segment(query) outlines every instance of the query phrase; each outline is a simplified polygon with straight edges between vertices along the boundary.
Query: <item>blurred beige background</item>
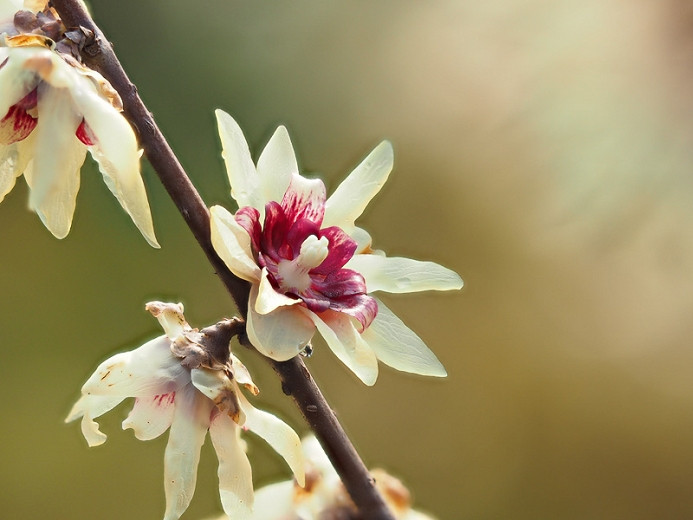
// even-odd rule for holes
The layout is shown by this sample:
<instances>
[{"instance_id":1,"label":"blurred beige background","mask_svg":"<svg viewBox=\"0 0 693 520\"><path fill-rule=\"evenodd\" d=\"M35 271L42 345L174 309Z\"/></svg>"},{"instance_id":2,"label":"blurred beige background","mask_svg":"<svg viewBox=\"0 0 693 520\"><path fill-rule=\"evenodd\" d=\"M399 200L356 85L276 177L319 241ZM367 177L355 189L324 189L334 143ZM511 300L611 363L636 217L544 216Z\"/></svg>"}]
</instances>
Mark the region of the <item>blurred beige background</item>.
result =
<instances>
[{"instance_id":1,"label":"blurred beige background","mask_svg":"<svg viewBox=\"0 0 693 520\"><path fill-rule=\"evenodd\" d=\"M461 293L392 296L383 299L436 351L450 375L442 381L399 374L384 367L375 388L365 388L320 344L308 364L369 466L385 466L411 486L417 506L443 519L640 519L693 517L693 270L693 156L693 8L683 0L474 1L175 1L93 0L93 12L207 203L231 204L212 113L219 106L238 118L256 154L279 123L287 124L304 170L322 173L331 189L384 137L394 142L397 164L389 182L361 220L379 247L394 255L434 260L459 272L467 284ZM143 167L162 250L150 249L104 186L92 162L85 166L73 230L65 241L56 241L26 209L28 196L23 178L0 207L3 244L0 254L1 416L0 517L17 519L153 519L163 515L162 465L166 436L144 444L119 427L130 406L121 406L101 421L110 440L100 447L88 450L77 425L62 423L84 380L100 361L117 351L132 348L161 332L143 307L151 298L184 302L190 322L201 327L235 311L150 167ZM253 353L240 351L262 390L263 404L305 433L305 426L268 367ZM219 511L214 453L205 445L196 495L185 519L198 519ZM263 443L248 435L257 486L287 477L288 471Z\"/></svg>"}]
</instances>

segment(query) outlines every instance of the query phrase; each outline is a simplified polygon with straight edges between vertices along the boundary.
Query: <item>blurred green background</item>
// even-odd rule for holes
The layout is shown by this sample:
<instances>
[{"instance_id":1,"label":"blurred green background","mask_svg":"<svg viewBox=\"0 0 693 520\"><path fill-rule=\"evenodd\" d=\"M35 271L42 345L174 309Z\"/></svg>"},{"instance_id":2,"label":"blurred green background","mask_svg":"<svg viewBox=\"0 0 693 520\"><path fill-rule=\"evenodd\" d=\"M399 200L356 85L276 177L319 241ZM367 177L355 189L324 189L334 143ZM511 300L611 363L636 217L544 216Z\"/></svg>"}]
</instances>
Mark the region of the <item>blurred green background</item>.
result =
<instances>
[{"instance_id":1,"label":"blurred green background","mask_svg":"<svg viewBox=\"0 0 693 520\"><path fill-rule=\"evenodd\" d=\"M640 519L693 517L693 272L692 181L693 147L693 10L685 0L474 1L175 1L93 0L93 13L207 203L231 206L213 115L215 107L231 112L244 129L256 157L278 123L288 126L303 170L322 173L330 190L384 137L394 142L396 165L389 182L360 221L388 254L436 261L459 272L467 284L461 293L391 296L383 299L425 340L448 368L447 380L430 380L383 369L375 388L365 388L320 344L307 363L369 466L383 466L409 484L417 506L443 519ZM148 164L143 167L161 250L150 249L104 185L92 161L87 160L71 235L57 242L27 210L28 191L22 178L0 207L3 244L0 254L1 415L0 514L1 518L150 519L163 516L162 465L166 436L144 444L119 428L130 404L118 408L100 421L110 440L103 446L88 450L77 425L62 422L87 376L106 357L160 334L157 322L143 310L151 299L183 301L189 322L200 327L235 313L232 304ZM262 404L306 434L305 425L266 364L251 352L239 351L261 389ZM205 445L195 497L185 519L199 519L219 511L214 451ZM288 470L260 440L247 436L257 486L288 477Z\"/></svg>"}]
</instances>

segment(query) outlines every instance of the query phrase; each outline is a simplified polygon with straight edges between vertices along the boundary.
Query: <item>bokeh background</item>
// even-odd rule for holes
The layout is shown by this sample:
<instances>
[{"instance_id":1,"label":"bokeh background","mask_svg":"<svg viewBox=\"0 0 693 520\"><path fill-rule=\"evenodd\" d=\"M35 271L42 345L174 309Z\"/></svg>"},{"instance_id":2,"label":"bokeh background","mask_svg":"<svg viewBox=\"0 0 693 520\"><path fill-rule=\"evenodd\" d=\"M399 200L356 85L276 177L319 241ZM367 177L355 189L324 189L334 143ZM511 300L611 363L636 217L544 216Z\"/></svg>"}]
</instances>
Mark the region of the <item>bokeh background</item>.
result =
<instances>
[{"instance_id":1,"label":"bokeh background","mask_svg":"<svg viewBox=\"0 0 693 520\"><path fill-rule=\"evenodd\" d=\"M686 0L477 1L355 0L316 1L224 0L175 1L93 0L93 12L206 202L231 205L212 113L219 106L237 117L256 155L280 122L288 126L304 171L322 173L330 190L384 137L394 142L395 173L361 220L374 237L376 246L396 255L436 261L459 272L467 284L461 293L392 296L383 298L426 341L448 368L447 380L430 380L383 369L376 387L364 388L321 343L308 364L369 466L384 466L411 486L417 506L443 519L640 519L693 517L693 203L693 96L693 10ZM201 327L234 313L234 308L148 164L143 166L161 250L150 249L105 187L90 159L84 168L74 227L68 238L57 242L27 209L28 192L23 178L0 206L0 314L1 518L26 519L151 519L163 516L162 466L166 436L143 444L119 427L130 406L121 406L101 421L109 440L104 446L88 450L76 424L62 424L85 379L102 359L161 333L143 305L152 298L184 302L190 322ZM240 352L262 390L262 404L306 434L306 427L267 365L250 351ZM184 519L198 519L219 512L214 452L205 445L196 495ZM247 436L257 486L288 477L287 470L263 442Z\"/></svg>"}]
</instances>

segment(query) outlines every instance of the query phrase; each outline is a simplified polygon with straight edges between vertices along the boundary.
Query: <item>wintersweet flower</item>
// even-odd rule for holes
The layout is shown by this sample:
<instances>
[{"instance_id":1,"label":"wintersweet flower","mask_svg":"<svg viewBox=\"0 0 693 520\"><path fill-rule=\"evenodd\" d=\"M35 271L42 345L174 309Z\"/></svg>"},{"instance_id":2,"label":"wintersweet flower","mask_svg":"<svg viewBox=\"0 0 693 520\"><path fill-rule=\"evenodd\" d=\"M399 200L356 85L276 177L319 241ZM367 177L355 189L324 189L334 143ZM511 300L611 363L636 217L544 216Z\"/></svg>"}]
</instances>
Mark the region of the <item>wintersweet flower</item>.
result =
<instances>
[{"instance_id":1,"label":"wintersweet flower","mask_svg":"<svg viewBox=\"0 0 693 520\"><path fill-rule=\"evenodd\" d=\"M341 519L345 520L362 518L316 438L312 435L303 439L302 445L306 464L306 486L298 486L295 481L289 480L268 485L257 490L253 520L312 520ZM397 520L434 520L434 518L411 508L411 494L400 480L392 476L382 469L373 469L371 474L375 481L376 488Z\"/></svg>"},{"instance_id":2,"label":"wintersweet flower","mask_svg":"<svg viewBox=\"0 0 693 520\"><path fill-rule=\"evenodd\" d=\"M355 221L385 182L393 166L393 151L389 142L380 143L355 169L328 199L323 181L300 176L289 134L283 126L278 127L254 166L243 132L231 117L219 109L216 113L232 195L240 209L234 214L219 206L211 207L211 237L216 251L233 273L251 284L246 332L254 346L263 354L279 361L290 359L306 346L317 330L337 356L366 384L373 385L378 375L377 359L398 370L432 376L446 376L445 369L421 339L372 294L379 291L402 293L419 291L461 289L463 280L455 273L435 263L387 256L371 250L369 234L355 225Z\"/></svg>"},{"instance_id":3,"label":"wintersweet flower","mask_svg":"<svg viewBox=\"0 0 693 520\"><path fill-rule=\"evenodd\" d=\"M80 170L88 150L96 161L107 185L151 245L158 248L145 189L140 173L139 161L141 155L134 132L123 116L121 99L112 87L100 74L83 66L70 54L57 52L58 45L68 49L70 41L67 37L59 44L41 31L45 28L54 39L60 35L60 24L49 9L36 15L23 10L24 17L18 20L38 33L21 33L11 35L5 30L4 46L0 48L0 172L0 203L13 187L17 177L23 174L31 190L29 205L39 216L46 227L58 238L64 238L70 230L80 183Z\"/></svg>"},{"instance_id":4,"label":"wintersweet flower","mask_svg":"<svg viewBox=\"0 0 693 520\"><path fill-rule=\"evenodd\" d=\"M151 302L146 307L159 321L166 334L152 340L132 351L117 354L102 363L82 387L82 394L67 418L67 422L81 418L82 433L90 446L98 446L107 440L94 420L112 409L128 397L135 397L134 407L122 424L123 429L132 428L136 437L141 440L151 440L170 428L165 455L164 479L166 500L165 520L178 519L188 507L194 492L201 446L208 430L219 461L218 477L221 500L225 513L235 519L248 518L252 511L253 495L251 468L240 436L241 430L249 430L263 438L284 458L300 484L304 484L304 471L300 440L291 428L273 415L255 408L241 392L239 384L255 395L259 392L245 367L229 350L229 341L233 334L234 320L229 320L199 331L190 327L184 318L182 304Z\"/></svg>"}]
</instances>

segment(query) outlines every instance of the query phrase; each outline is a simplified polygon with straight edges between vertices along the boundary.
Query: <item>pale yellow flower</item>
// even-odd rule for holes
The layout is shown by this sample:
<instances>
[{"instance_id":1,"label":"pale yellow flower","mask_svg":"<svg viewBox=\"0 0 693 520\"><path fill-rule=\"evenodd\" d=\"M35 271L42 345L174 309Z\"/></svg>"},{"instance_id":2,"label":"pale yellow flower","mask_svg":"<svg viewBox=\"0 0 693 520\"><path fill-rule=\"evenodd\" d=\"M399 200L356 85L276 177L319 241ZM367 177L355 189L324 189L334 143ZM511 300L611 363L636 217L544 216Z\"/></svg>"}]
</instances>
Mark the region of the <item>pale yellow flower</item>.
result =
<instances>
[{"instance_id":1,"label":"pale yellow flower","mask_svg":"<svg viewBox=\"0 0 693 520\"><path fill-rule=\"evenodd\" d=\"M149 205L139 165L141 155L134 132L122 114L122 104L118 95L101 75L83 66L71 57L55 52L52 40L42 35L19 34L4 39L7 46L0 47L0 135L0 202L12 189L18 176L23 174L31 190L29 205L39 216L46 227L58 238L64 238L70 231L80 183L80 171L88 150L96 161L107 185L151 245L157 247Z\"/></svg>"},{"instance_id":2,"label":"pale yellow flower","mask_svg":"<svg viewBox=\"0 0 693 520\"><path fill-rule=\"evenodd\" d=\"M250 518L254 499L251 470L240 431L251 431L266 440L286 461L298 482L304 483L304 466L299 437L291 428L275 416L254 407L242 393L240 387L244 387L255 395L259 392L245 366L229 350L227 342L208 344L209 332L191 328L185 320L182 305L153 302L146 307L159 321L166 334L152 340L132 351L116 354L102 363L82 387L82 394L65 421L81 420L82 431L90 447L105 443L106 437L94 420L112 409L128 397L135 397L134 407L122 424L123 429L132 428L136 437L141 440L153 440L169 428L169 436L164 458L164 479L166 499L165 520L177 520L187 508L194 493L201 446L208 431L219 461L219 489L224 512L235 519Z\"/></svg>"}]
</instances>

